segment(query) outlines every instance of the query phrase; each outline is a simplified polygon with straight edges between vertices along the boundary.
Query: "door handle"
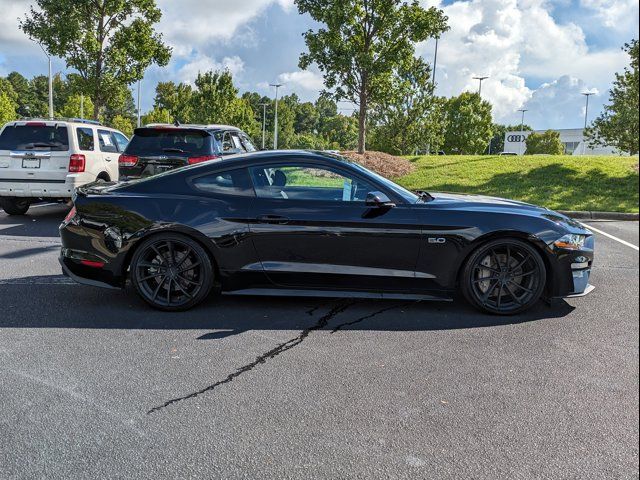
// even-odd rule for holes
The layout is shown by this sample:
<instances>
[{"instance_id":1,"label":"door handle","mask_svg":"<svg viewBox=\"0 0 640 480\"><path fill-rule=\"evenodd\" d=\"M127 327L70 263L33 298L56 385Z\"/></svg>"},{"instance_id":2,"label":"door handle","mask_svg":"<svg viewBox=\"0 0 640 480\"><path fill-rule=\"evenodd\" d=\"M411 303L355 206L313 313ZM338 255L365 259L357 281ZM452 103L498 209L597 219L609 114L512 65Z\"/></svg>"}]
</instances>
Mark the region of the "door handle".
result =
<instances>
[{"instance_id":1,"label":"door handle","mask_svg":"<svg viewBox=\"0 0 640 480\"><path fill-rule=\"evenodd\" d=\"M285 224L289 222L289 220L287 217L276 215L262 215L257 217L257 221L260 223L277 224Z\"/></svg>"},{"instance_id":2,"label":"door handle","mask_svg":"<svg viewBox=\"0 0 640 480\"><path fill-rule=\"evenodd\" d=\"M105 159L107 162L111 162L113 159L109 157L105 157Z\"/></svg>"}]
</instances>

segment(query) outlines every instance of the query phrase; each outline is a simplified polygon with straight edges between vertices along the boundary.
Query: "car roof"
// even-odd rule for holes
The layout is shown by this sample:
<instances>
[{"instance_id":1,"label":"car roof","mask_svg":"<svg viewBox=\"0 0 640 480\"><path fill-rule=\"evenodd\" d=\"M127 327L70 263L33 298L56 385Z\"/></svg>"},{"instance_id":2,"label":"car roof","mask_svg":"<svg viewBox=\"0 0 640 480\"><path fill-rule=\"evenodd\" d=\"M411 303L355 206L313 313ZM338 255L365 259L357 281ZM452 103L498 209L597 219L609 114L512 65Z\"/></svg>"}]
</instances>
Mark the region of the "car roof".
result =
<instances>
[{"instance_id":1,"label":"car roof","mask_svg":"<svg viewBox=\"0 0 640 480\"><path fill-rule=\"evenodd\" d=\"M142 128L166 127L179 129L180 128L196 129L211 130L228 130L241 131L241 129L237 127L229 125L219 124L183 124L157 123L152 123L148 124L144 124Z\"/></svg>"},{"instance_id":2,"label":"car roof","mask_svg":"<svg viewBox=\"0 0 640 480\"><path fill-rule=\"evenodd\" d=\"M25 119L20 119L11 121L6 123L5 126L11 125L12 126L23 126L32 123L43 123L49 126L62 125L93 126L111 130L118 130L100 123L100 122L87 119L65 118L56 118L52 119L42 118L29 118Z\"/></svg>"},{"instance_id":3,"label":"car roof","mask_svg":"<svg viewBox=\"0 0 640 480\"><path fill-rule=\"evenodd\" d=\"M217 168L236 167L240 164L244 166L268 162L272 160L312 160L336 164L341 164L350 163L349 159L340 155L324 151L314 150L267 150L236 154L225 157L221 160L213 162L205 162L195 165L213 167Z\"/></svg>"}]
</instances>

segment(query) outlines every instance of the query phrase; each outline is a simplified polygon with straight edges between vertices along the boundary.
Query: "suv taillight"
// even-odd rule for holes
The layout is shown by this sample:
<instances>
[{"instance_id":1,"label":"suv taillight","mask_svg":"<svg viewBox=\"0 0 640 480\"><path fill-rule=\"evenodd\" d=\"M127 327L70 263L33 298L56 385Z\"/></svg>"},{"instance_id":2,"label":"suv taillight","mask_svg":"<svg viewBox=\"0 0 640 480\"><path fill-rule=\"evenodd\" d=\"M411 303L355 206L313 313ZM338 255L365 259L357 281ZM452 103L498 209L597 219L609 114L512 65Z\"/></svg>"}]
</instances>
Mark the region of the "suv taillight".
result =
<instances>
[{"instance_id":1,"label":"suv taillight","mask_svg":"<svg viewBox=\"0 0 640 480\"><path fill-rule=\"evenodd\" d=\"M86 164L85 156L81 154L71 154L70 159L68 171L75 173L81 173L85 171L85 162Z\"/></svg>"},{"instance_id":2,"label":"suv taillight","mask_svg":"<svg viewBox=\"0 0 640 480\"><path fill-rule=\"evenodd\" d=\"M208 161L218 159L221 157L214 155L203 155L205 156L189 157L188 159L188 163L190 164L194 164Z\"/></svg>"},{"instance_id":3,"label":"suv taillight","mask_svg":"<svg viewBox=\"0 0 640 480\"><path fill-rule=\"evenodd\" d=\"M119 157L119 166L126 167L132 167L136 165L138 161L138 157L133 155L121 154Z\"/></svg>"}]
</instances>

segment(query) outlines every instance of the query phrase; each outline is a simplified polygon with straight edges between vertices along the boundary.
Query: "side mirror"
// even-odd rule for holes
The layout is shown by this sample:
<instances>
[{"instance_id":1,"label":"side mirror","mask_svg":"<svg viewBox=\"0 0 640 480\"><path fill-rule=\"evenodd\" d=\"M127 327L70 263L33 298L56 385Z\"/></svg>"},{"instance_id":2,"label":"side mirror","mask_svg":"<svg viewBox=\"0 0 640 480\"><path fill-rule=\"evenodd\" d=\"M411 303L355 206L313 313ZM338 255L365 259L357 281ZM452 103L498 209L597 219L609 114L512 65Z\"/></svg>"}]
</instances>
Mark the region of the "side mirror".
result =
<instances>
[{"instance_id":1,"label":"side mirror","mask_svg":"<svg viewBox=\"0 0 640 480\"><path fill-rule=\"evenodd\" d=\"M365 201L365 205L370 207L379 208L392 208L396 206L389 198L384 192L376 191L367 193Z\"/></svg>"}]
</instances>

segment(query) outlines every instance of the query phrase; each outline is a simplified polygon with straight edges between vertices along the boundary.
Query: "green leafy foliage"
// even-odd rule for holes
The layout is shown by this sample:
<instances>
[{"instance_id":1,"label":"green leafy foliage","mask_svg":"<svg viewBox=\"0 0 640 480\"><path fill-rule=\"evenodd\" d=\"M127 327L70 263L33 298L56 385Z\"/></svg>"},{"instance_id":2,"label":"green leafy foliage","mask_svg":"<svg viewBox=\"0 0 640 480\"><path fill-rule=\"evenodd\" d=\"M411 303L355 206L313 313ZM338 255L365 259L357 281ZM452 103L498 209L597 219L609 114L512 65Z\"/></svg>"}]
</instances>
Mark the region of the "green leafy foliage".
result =
<instances>
[{"instance_id":1,"label":"green leafy foliage","mask_svg":"<svg viewBox=\"0 0 640 480\"><path fill-rule=\"evenodd\" d=\"M639 119L640 115L639 98L639 49L638 40L633 40L628 44L624 45L624 49L631 58L630 67L625 69L623 73L617 73L609 97L609 104L604 106L604 110L587 131L587 137L591 145L612 145L621 151L634 155L639 153Z\"/></svg>"},{"instance_id":2,"label":"green leafy foliage","mask_svg":"<svg viewBox=\"0 0 640 480\"><path fill-rule=\"evenodd\" d=\"M358 119L358 149L362 154L366 145L366 121L370 105L382 100L390 88L393 71L414 56L415 43L439 35L447 29L447 17L437 8L423 9L416 0L409 2L398 0L346 0L337 2L333 0L295 0L299 13L308 14L321 25L318 29L307 31L304 36L308 52L301 54L299 65L305 70L315 63L323 74L326 89L324 93L338 100L348 100L359 106Z\"/></svg>"},{"instance_id":3,"label":"green leafy foliage","mask_svg":"<svg viewBox=\"0 0 640 480\"><path fill-rule=\"evenodd\" d=\"M458 96L450 98L447 102L445 107L447 127L445 136L444 149L447 153L468 154L479 154L485 151L493 135L492 126L492 111L490 103L482 100L478 93L465 92Z\"/></svg>"},{"instance_id":4,"label":"green leafy foliage","mask_svg":"<svg viewBox=\"0 0 640 480\"><path fill-rule=\"evenodd\" d=\"M529 134L526 140L526 149L525 154L528 155L539 154L556 155L560 155L564 153L564 146L561 141L559 132L551 130L548 130L542 133L536 133L536 132Z\"/></svg>"},{"instance_id":5,"label":"green leafy foliage","mask_svg":"<svg viewBox=\"0 0 640 480\"><path fill-rule=\"evenodd\" d=\"M131 118L120 115L115 115L111 121L110 126L120 131L130 138L133 134L134 127L134 123Z\"/></svg>"},{"instance_id":6,"label":"green leafy foliage","mask_svg":"<svg viewBox=\"0 0 640 480\"><path fill-rule=\"evenodd\" d=\"M161 13L153 0L37 0L29 12L20 22L20 27L28 36L41 44L49 54L64 58L68 67L78 71L78 86L94 100L93 118L97 119L110 98L121 96L124 88L142 78L147 67L154 63L163 66L168 63L171 51L162 41L161 35L154 32L153 25L161 19Z\"/></svg>"},{"instance_id":7,"label":"green leafy foliage","mask_svg":"<svg viewBox=\"0 0 640 480\"><path fill-rule=\"evenodd\" d=\"M67 118L86 118L88 115L93 113L93 103L90 97L86 96L82 96L79 94L74 94L69 96L68 96L66 101L62 108L56 113L56 116Z\"/></svg>"},{"instance_id":8,"label":"green leafy foliage","mask_svg":"<svg viewBox=\"0 0 640 480\"><path fill-rule=\"evenodd\" d=\"M13 88L12 84L6 79L0 77L0 125L17 118L17 114L16 109L18 108L17 95Z\"/></svg>"}]
</instances>

